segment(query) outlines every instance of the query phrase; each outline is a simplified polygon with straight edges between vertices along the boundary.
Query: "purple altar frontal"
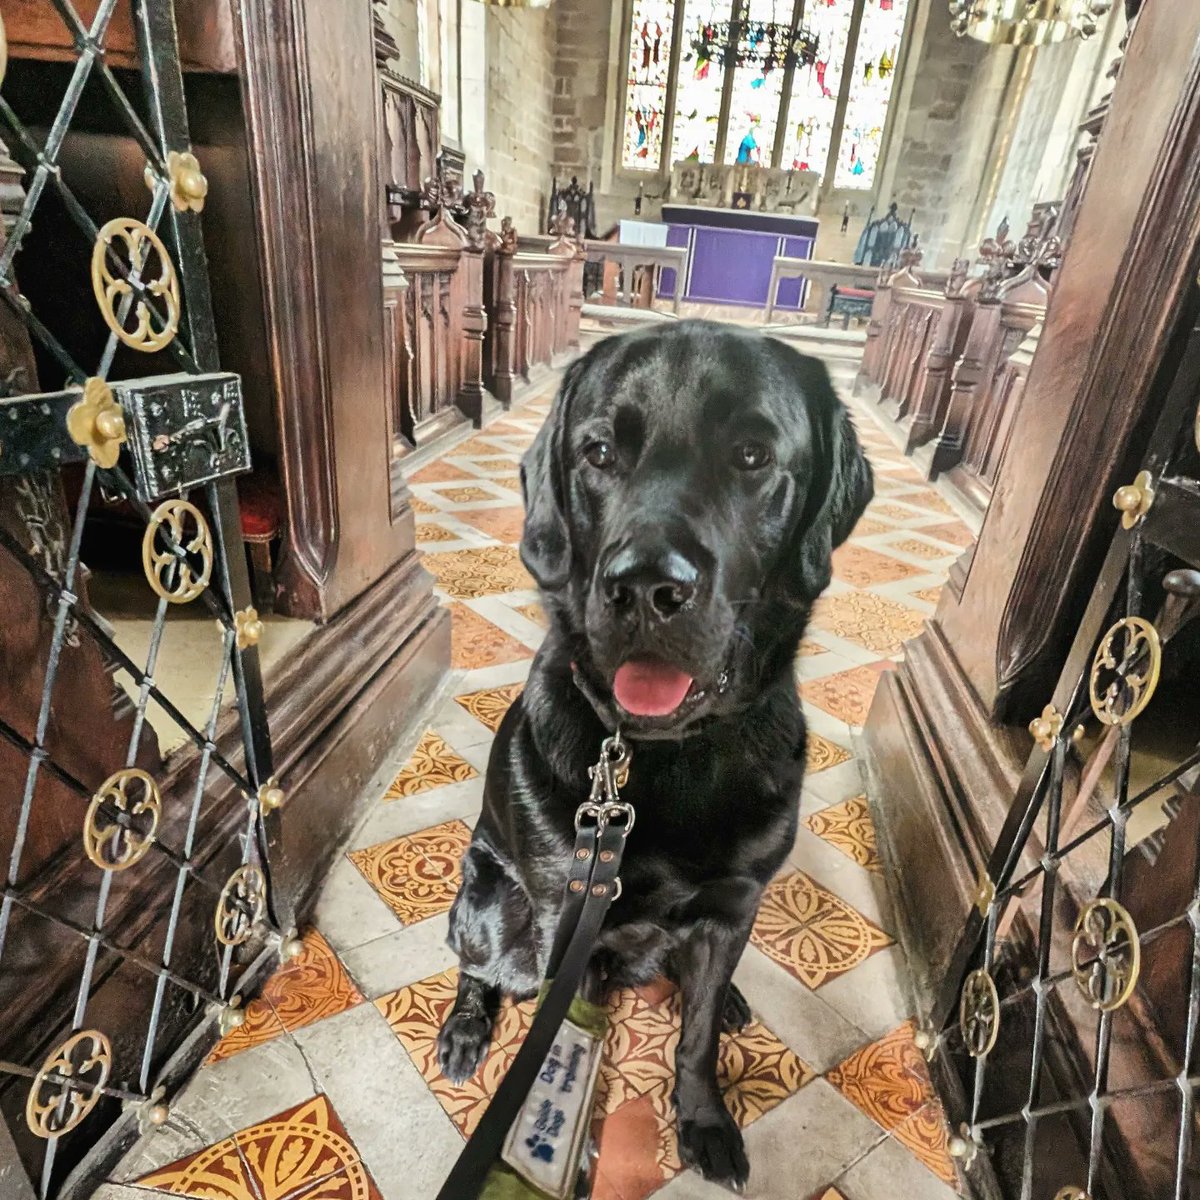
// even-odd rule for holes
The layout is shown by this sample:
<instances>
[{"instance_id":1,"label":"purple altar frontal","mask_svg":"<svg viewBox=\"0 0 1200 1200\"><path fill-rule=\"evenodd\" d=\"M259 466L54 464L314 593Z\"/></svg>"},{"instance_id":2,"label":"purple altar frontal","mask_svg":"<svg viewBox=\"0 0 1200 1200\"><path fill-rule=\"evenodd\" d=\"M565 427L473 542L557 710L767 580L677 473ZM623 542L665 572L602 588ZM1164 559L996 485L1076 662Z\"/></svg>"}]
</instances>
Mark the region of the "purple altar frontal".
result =
<instances>
[{"instance_id":1,"label":"purple altar frontal","mask_svg":"<svg viewBox=\"0 0 1200 1200\"><path fill-rule=\"evenodd\" d=\"M689 250L682 293L685 300L759 307L766 305L774 258L781 255L811 260L819 223L817 219L784 214L678 205L663 205L662 220L668 227L667 244ZM795 311L802 307L808 281L804 279L781 280L775 308ZM664 270L659 295L671 295L674 272Z\"/></svg>"}]
</instances>

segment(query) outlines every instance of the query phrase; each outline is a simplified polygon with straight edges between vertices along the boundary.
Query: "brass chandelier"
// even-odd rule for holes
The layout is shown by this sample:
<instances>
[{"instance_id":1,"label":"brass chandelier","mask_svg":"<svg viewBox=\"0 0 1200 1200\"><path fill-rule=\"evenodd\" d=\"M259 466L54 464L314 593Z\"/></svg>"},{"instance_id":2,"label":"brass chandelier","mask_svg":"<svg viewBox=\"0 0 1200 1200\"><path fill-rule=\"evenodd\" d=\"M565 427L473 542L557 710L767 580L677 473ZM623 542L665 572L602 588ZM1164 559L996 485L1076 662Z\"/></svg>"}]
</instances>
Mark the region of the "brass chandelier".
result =
<instances>
[{"instance_id":1,"label":"brass chandelier","mask_svg":"<svg viewBox=\"0 0 1200 1200\"><path fill-rule=\"evenodd\" d=\"M968 36L987 43L1026 46L1039 46L1060 42L1072 37L1089 38L1097 32L1100 20L1111 10L1113 0L950 0L951 29L958 36Z\"/></svg>"}]
</instances>

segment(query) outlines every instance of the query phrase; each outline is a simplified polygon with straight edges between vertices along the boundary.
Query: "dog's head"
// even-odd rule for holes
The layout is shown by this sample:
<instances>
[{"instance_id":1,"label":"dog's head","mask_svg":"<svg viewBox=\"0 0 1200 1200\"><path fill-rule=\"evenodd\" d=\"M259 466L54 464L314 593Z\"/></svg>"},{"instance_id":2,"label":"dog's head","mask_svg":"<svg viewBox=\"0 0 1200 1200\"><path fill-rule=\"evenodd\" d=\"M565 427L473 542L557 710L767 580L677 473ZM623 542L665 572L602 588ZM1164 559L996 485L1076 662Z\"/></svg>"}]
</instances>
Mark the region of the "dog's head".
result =
<instances>
[{"instance_id":1,"label":"dog's head","mask_svg":"<svg viewBox=\"0 0 1200 1200\"><path fill-rule=\"evenodd\" d=\"M788 669L812 602L830 582L832 550L847 537L872 495L872 476L845 408L836 397L824 365L771 338L710 322L684 321L611 338L595 346L567 370L550 415L521 466L527 515L521 553L543 592L553 623L569 640L580 668L626 730L640 736L679 736L708 718L746 706L771 672Z\"/></svg>"}]
</instances>

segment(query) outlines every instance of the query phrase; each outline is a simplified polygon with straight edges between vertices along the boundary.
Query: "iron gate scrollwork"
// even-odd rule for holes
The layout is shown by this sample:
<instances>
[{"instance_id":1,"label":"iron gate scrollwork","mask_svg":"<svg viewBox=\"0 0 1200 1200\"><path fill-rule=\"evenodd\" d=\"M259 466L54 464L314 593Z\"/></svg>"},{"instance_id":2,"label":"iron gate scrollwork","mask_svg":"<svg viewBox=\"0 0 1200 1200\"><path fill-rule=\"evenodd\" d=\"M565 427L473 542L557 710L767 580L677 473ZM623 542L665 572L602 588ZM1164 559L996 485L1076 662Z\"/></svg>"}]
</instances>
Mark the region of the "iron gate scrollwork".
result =
<instances>
[{"instance_id":1,"label":"iron gate scrollwork","mask_svg":"<svg viewBox=\"0 0 1200 1200\"><path fill-rule=\"evenodd\" d=\"M1026 1200L1179 1200L1200 1194L1196 1093L1200 1079L1200 738L1195 684L1200 596L1200 298L1193 288L1144 468L1112 497L1121 519L1051 700L1029 728L1035 742L1013 803L981 877L978 893L921 1042L930 1048L961 1134L949 1142L981 1196ZM1172 671L1177 692L1161 697L1162 683ZM1173 740L1163 738L1181 712L1183 722Z\"/></svg>"},{"instance_id":2,"label":"iron gate scrollwork","mask_svg":"<svg viewBox=\"0 0 1200 1200\"><path fill-rule=\"evenodd\" d=\"M38 1195L89 1188L90 1149L138 1112L167 1120L164 1096L182 1068L179 1047L203 1019L226 1029L240 1022L242 993L274 953L296 951L285 901L271 890L270 860L284 796L274 776L257 647L263 626L251 605L233 477L251 466L239 378L220 372L200 218L209 186L190 144L172 0L123 0L136 30L142 82L111 70L103 53L119 0L98 0L87 23L70 0L45 0L64 24L74 49L53 118L46 126L19 116L20 101L0 65L0 146L23 171L24 198L0 246L0 463L0 598L18 607L22 597L40 597L0 634L6 668L23 654L25 668L0 685L0 869L0 1004L10 1028L0 1031L0 1109ZM62 156L85 94L102 96L145 158L145 209L98 225L72 183ZM116 507L143 530L137 564L117 584L147 598L135 636L103 615L84 550L97 507ZM21 294L21 280L39 271L34 218L70 229L79 250L69 270L80 299L72 320L91 329L102 349L93 362L77 350L82 340ZM207 613L189 644L212 680L203 711L172 694L170 617L183 611ZM34 375L63 387L39 393ZM73 729L78 714L101 713Z\"/></svg>"}]
</instances>

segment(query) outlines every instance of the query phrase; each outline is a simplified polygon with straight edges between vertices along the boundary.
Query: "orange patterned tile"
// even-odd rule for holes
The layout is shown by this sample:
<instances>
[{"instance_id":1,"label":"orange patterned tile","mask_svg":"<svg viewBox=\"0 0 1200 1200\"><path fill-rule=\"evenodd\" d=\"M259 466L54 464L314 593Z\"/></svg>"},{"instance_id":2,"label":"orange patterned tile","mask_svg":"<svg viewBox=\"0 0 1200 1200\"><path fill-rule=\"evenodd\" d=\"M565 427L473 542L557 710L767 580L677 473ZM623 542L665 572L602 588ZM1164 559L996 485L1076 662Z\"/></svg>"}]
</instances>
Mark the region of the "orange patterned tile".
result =
<instances>
[{"instance_id":1,"label":"orange patterned tile","mask_svg":"<svg viewBox=\"0 0 1200 1200\"><path fill-rule=\"evenodd\" d=\"M813 622L820 629L851 641L877 654L894 654L899 652L904 642L920 632L925 619L923 614L888 598L870 592L857 591L823 596L814 609Z\"/></svg>"},{"instance_id":2,"label":"orange patterned tile","mask_svg":"<svg viewBox=\"0 0 1200 1200\"><path fill-rule=\"evenodd\" d=\"M865 587L875 584L891 582L922 573L921 568L905 563L872 549L848 542L833 552L833 572L837 578L856 587Z\"/></svg>"},{"instance_id":3,"label":"orange patterned tile","mask_svg":"<svg viewBox=\"0 0 1200 1200\"><path fill-rule=\"evenodd\" d=\"M498 731L501 722L506 712L523 688L523 684L518 683L480 691L456 697L456 702L494 733Z\"/></svg>"},{"instance_id":4,"label":"orange patterned tile","mask_svg":"<svg viewBox=\"0 0 1200 1200\"><path fill-rule=\"evenodd\" d=\"M893 532L894 526L864 516L857 522L850 537L864 537L886 532Z\"/></svg>"},{"instance_id":5,"label":"orange patterned tile","mask_svg":"<svg viewBox=\"0 0 1200 1200\"><path fill-rule=\"evenodd\" d=\"M469 523L485 535L507 544L516 544L520 542L524 523L524 509L520 507L503 507L468 511L458 514L461 519Z\"/></svg>"},{"instance_id":6,"label":"orange patterned tile","mask_svg":"<svg viewBox=\"0 0 1200 1200\"><path fill-rule=\"evenodd\" d=\"M976 539L975 535L965 523L958 520L939 525L922 527L922 533L940 540L962 548L970 546Z\"/></svg>"},{"instance_id":7,"label":"orange patterned tile","mask_svg":"<svg viewBox=\"0 0 1200 1200\"><path fill-rule=\"evenodd\" d=\"M463 782L477 777L477 771L450 748L438 734L429 729L421 738L410 759L388 787L383 797L385 801L395 800L452 783Z\"/></svg>"},{"instance_id":8,"label":"orange patterned tile","mask_svg":"<svg viewBox=\"0 0 1200 1200\"><path fill-rule=\"evenodd\" d=\"M439 489L439 496L455 504L461 504L486 501L495 501L498 497L489 490L472 485L460 487Z\"/></svg>"},{"instance_id":9,"label":"orange patterned tile","mask_svg":"<svg viewBox=\"0 0 1200 1200\"><path fill-rule=\"evenodd\" d=\"M948 550L944 547L934 545L929 542L916 538L910 538L900 542L893 543L895 548L923 559L931 561L949 557L953 552Z\"/></svg>"},{"instance_id":10,"label":"orange patterned tile","mask_svg":"<svg viewBox=\"0 0 1200 1200\"><path fill-rule=\"evenodd\" d=\"M484 435L477 435L455 447L451 453L456 456L470 457L483 456L493 456L503 453L502 447L498 447L489 439L496 432L490 427Z\"/></svg>"},{"instance_id":11,"label":"orange patterned tile","mask_svg":"<svg viewBox=\"0 0 1200 1200\"><path fill-rule=\"evenodd\" d=\"M818 707L850 725L861 726L865 721L881 673L873 666L863 665L836 674L813 680L808 680L801 684L800 693L805 701Z\"/></svg>"},{"instance_id":12,"label":"orange patterned tile","mask_svg":"<svg viewBox=\"0 0 1200 1200\"><path fill-rule=\"evenodd\" d=\"M515 546L498 545L436 554L426 554L424 564L435 577L437 584L452 597L458 599L469 599L515 591L532 590L535 584L522 565Z\"/></svg>"},{"instance_id":13,"label":"orange patterned tile","mask_svg":"<svg viewBox=\"0 0 1200 1200\"><path fill-rule=\"evenodd\" d=\"M861 1048L827 1074L828 1081L857 1107L885 1130L892 1132L936 1099L925 1059L913 1041L913 1023L907 1022L879 1040Z\"/></svg>"},{"instance_id":14,"label":"orange patterned tile","mask_svg":"<svg viewBox=\"0 0 1200 1200\"><path fill-rule=\"evenodd\" d=\"M892 1136L907 1148L936 1176L948 1185L957 1189L959 1184L955 1163L948 1151L949 1132L945 1114L941 1104L934 1099L892 1131Z\"/></svg>"},{"instance_id":15,"label":"orange patterned tile","mask_svg":"<svg viewBox=\"0 0 1200 1200\"><path fill-rule=\"evenodd\" d=\"M810 1200L847 1200L844 1194L836 1188L831 1186L820 1190L811 1197Z\"/></svg>"},{"instance_id":16,"label":"orange patterned tile","mask_svg":"<svg viewBox=\"0 0 1200 1200\"><path fill-rule=\"evenodd\" d=\"M895 502L886 503L872 503L867 510L872 517L884 517L894 523L909 524L927 516L927 514Z\"/></svg>"},{"instance_id":17,"label":"orange patterned tile","mask_svg":"<svg viewBox=\"0 0 1200 1200\"><path fill-rule=\"evenodd\" d=\"M955 510L942 496L932 489L924 488L905 497L905 502L935 512L950 516L955 516Z\"/></svg>"},{"instance_id":18,"label":"orange patterned tile","mask_svg":"<svg viewBox=\"0 0 1200 1200\"><path fill-rule=\"evenodd\" d=\"M423 543L432 543L459 540L462 535L437 523L423 522L417 524L415 528L416 541Z\"/></svg>"},{"instance_id":19,"label":"orange patterned tile","mask_svg":"<svg viewBox=\"0 0 1200 1200\"><path fill-rule=\"evenodd\" d=\"M138 1185L185 1197L203 1197L207 1200L316 1200L379 1200L379 1194L349 1136L325 1096L320 1095L139 1179Z\"/></svg>"},{"instance_id":20,"label":"orange patterned tile","mask_svg":"<svg viewBox=\"0 0 1200 1200\"><path fill-rule=\"evenodd\" d=\"M811 813L803 822L811 832L825 840L863 867L877 873L881 872L882 866L878 854L875 831L864 794Z\"/></svg>"},{"instance_id":21,"label":"orange patterned tile","mask_svg":"<svg viewBox=\"0 0 1200 1200\"><path fill-rule=\"evenodd\" d=\"M815 773L836 766L849 760L851 755L846 749L809 729L806 746L806 768L809 773Z\"/></svg>"},{"instance_id":22,"label":"orange patterned tile","mask_svg":"<svg viewBox=\"0 0 1200 1200\"><path fill-rule=\"evenodd\" d=\"M522 487L520 477L517 473L509 476L491 478L489 482L508 489L516 493L519 498L522 494Z\"/></svg>"},{"instance_id":23,"label":"orange patterned tile","mask_svg":"<svg viewBox=\"0 0 1200 1200\"><path fill-rule=\"evenodd\" d=\"M601 1138L600 1170L619 1176L620 1149L608 1145L608 1119L614 1120L613 1138L626 1144L631 1136L640 1143L643 1167L652 1148L660 1182L681 1170L676 1150L670 1095L674 1080L674 1058L679 1036L679 1000L674 993L659 1003L651 1003L628 988L613 996L598 1091L598 1112L607 1118ZM457 970L450 970L374 1001L452 1120L469 1135L524 1038L532 1021L533 1001L502 1005L491 1047L479 1071L461 1086L452 1086L441 1074L436 1061L436 1035L455 998ZM739 1034L722 1036L717 1077L731 1112L744 1128L814 1078L814 1072L757 1020ZM649 1098L651 1106L638 1103Z\"/></svg>"},{"instance_id":24,"label":"orange patterned tile","mask_svg":"<svg viewBox=\"0 0 1200 1200\"><path fill-rule=\"evenodd\" d=\"M222 1037L205 1061L209 1063L220 1061L252 1046L268 1041L286 1031L298 1029L362 1003L363 999L329 945L317 930L311 928L302 939L303 950L297 958L284 962L268 980L260 997L247 1005L245 1023Z\"/></svg>"},{"instance_id":25,"label":"orange patterned tile","mask_svg":"<svg viewBox=\"0 0 1200 1200\"><path fill-rule=\"evenodd\" d=\"M545 612L537 602L518 607L516 610L527 619L544 629L548 628L548 620Z\"/></svg>"},{"instance_id":26,"label":"orange patterned tile","mask_svg":"<svg viewBox=\"0 0 1200 1200\"><path fill-rule=\"evenodd\" d=\"M940 598L942 586L934 586L927 588L911 593L916 598L931 604L937 604Z\"/></svg>"},{"instance_id":27,"label":"orange patterned tile","mask_svg":"<svg viewBox=\"0 0 1200 1200\"><path fill-rule=\"evenodd\" d=\"M501 456L485 458L472 458L472 465L480 470L488 472L502 472L511 473L514 467L519 465L519 454L501 451L493 446L493 454Z\"/></svg>"},{"instance_id":28,"label":"orange patterned tile","mask_svg":"<svg viewBox=\"0 0 1200 1200\"><path fill-rule=\"evenodd\" d=\"M800 642L797 652L797 657L809 657L829 652L827 648L819 642L813 640L805 639Z\"/></svg>"},{"instance_id":29,"label":"orange patterned tile","mask_svg":"<svg viewBox=\"0 0 1200 1200\"><path fill-rule=\"evenodd\" d=\"M452 464L439 460L435 460L408 477L408 483L423 484L471 481L477 477Z\"/></svg>"},{"instance_id":30,"label":"orange patterned tile","mask_svg":"<svg viewBox=\"0 0 1200 1200\"><path fill-rule=\"evenodd\" d=\"M408 504L410 508L415 514L428 515L439 513L441 510L416 496L410 496L408 500Z\"/></svg>"},{"instance_id":31,"label":"orange patterned tile","mask_svg":"<svg viewBox=\"0 0 1200 1200\"><path fill-rule=\"evenodd\" d=\"M800 871L773 881L766 890L752 934L753 943L808 987L814 989L854 968L873 954L893 943L890 937L846 903Z\"/></svg>"},{"instance_id":32,"label":"orange patterned tile","mask_svg":"<svg viewBox=\"0 0 1200 1200\"><path fill-rule=\"evenodd\" d=\"M452 631L451 666L457 669L476 669L501 664L516 662L532 658L533 650L495 625L466 605L456 603L451 605Z\"/></svg>"},{"instance_id":33,"label":"orange patterned tile","mask_svg":"<svg viewBox=\"0 0 1200 1200\"><path fill-rule=\"evenodd\" d=\"M454 820L421 832L350 852L348 856L365 878L405 926L410 925L448 910L461 882L461 856L471 840L471 831L461 820Z\"/></svg>"}]
</instances>

